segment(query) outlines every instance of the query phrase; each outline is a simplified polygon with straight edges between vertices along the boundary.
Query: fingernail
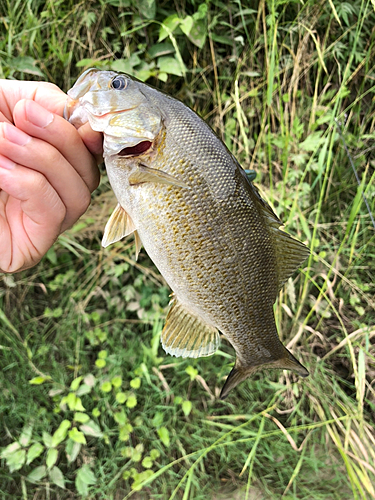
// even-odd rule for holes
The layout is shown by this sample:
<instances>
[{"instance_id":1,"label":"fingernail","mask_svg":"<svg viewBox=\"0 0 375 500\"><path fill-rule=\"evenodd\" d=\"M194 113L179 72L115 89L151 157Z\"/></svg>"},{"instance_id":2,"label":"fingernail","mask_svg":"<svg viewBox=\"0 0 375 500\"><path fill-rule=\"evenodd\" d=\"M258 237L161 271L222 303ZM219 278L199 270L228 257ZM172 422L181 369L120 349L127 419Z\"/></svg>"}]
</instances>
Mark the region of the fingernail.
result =
<instances>
[{"instance_id":1,"label":"fingernail","mask_svg":"<svg viewBox=\"0 0 375 500\"><path fill-rule=\"evenodd\" d=\"M47 127L53 121L54 115L41 106L37 104L33 101L27 101L26 106L26 117L28 121L37 126L43 128Z\"/></svg>"},{"instance_id":2,"label":"fingernail","mask_svg":"<svg viewBox=\"0 0 375 500\"><path fill-rule=\"evenodd\" d=\"M5 157L1 155L0 156L0 168L4 168L8 170L9 170L13 169L16 165L14 162Z\"/></svg>"},{"instance_id":3,"label":"fingernail","mask_svg":"<svg viewBox=\"0 0 375 500\"><path fill-rule=\"evenodd\" d=\"M26 134L22 131L11 125L7 123L3 123L3 133L5 138L9 141L15 144L22 146L26 145L30 140L32 138Z\"/></svg>"}]
</instances>

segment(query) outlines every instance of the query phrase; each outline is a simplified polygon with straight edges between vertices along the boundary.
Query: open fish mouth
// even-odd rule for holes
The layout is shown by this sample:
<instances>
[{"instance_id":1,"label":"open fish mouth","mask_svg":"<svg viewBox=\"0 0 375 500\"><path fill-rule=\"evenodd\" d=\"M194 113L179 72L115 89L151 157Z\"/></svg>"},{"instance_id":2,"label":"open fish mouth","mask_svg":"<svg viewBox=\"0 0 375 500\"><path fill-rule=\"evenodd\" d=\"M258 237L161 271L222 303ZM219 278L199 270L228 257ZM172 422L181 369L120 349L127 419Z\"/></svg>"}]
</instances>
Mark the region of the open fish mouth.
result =
<instances>
[{"instance_id":1,"label":"open fish mouth","mask_svg":"<svg viewBox=\"0 0 375 500\"><path fill-rule=\"evenodd\" d=\"M118 156L127 157L134 156L138 156L148 151L152 146L152 142L147 140L139 143L134 146L126 147L121 150L118 154Z\"/></svg>"}]
</instances>

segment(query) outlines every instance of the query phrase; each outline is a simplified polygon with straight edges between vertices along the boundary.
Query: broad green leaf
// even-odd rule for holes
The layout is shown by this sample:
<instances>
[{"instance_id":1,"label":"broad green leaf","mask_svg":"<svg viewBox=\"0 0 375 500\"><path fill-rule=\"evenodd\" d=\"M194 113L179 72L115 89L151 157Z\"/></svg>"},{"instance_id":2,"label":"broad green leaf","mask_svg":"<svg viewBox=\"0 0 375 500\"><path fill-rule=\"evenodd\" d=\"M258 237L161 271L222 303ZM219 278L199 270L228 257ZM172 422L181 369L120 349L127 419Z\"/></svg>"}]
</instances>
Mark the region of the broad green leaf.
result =
<instances>
[{"instance_id":1,"label":"broad green leaf","mask_svg":"<svg viewBox=\"0 0 375 500\"><path fill-rule=\"evenodd\" d=\"M185 370L185 372L189 375L191 380L193 381L196 377L198 374L198 370L193 367L194 366L189 365Z\"/></svg>"},{"instance_id":2,"label":"broad green leaf","mask_svg":"<svg viewBox=\"0 0 375 500\"><path fill-rule=\"evenodd\" d=\"M134 408L137 404L137 400L135 395L129 395L126 402L126 406L129 408Z\"/></svg>"},{"instance_id":3,"label":"broad green leaf","mask_svg":"<svg viewBox=\"0 0 375 500\"><path fill-rule=\"evenodd\" d=\"M96 478L94 474L87 464L85 464L78 470L76 478L75 483L78 493L84 496L88 496L88 486L96 484Z\"/></svg>"},{"instance_id":4,"label":"broad green leaf","mask_svg":"<svg viewBox=\"0 0 375 500\"><path fill-rule=\"evenodd\" d=\"M49 448L53 447L52 438L52 437L48 432L44 431L43 430L42 437L43 441L46 447Z\"/></svg>"},{"instance_id":5,"label":"broad green leaf","mask_svg":"<svg viewBox=\"0 0 375 500\"><path fill-rule=\"evenodd\" d=\"M156 4L155 0L137 0L137 4L139 11L139 12L143 14L141 15L148 19L155 19L156 9Z\"/></svg>"},{"instance_id":6,"label":"broad green leaf","mask_svg":"<svg viewBox=\"0 0 375 500\"><path fill-rule=\"evenodd\" d=\"M69 408L70 411L74 411L75 409L76 399L76 395L74 392L70 392L64 399Z\"/></svg>"},{"instance_id":7,"label":"broad green leaf","mask_svg":"<svg viewBox=\"0 0 375 500\"><path fill-rule=\"evenodd\" d=\"M188 35L189 40L201 49L202 49L205 43L207 35L207 23L205 19L202 19L195 21Z\"/></svg>"},{"instance_id":8,"label":"broad green leaf","mask_svg":"<svg viewBox=\"0 0 375 500\"><path fill-rule=\"evenodd\" d=\"M20 449L9 455L6 460L8 466L11 473L12 472L21 469L21 468L24 464L26 459L26 450L24 449Z\"/></svg>"},{"instance_id":9,"label":"broad green leaf","mask_svg":"<svg viewBox=\"0 0 375 500\"><path fill-rule=\"evenodd\" d=\"M31 57L27 56L20 56L11 59L10 66L17 71L42 77L45 77L44 73L40 69L36 67L37 61Z\"/></svg>"},{"instance_id":10,"label":"broad green leaf","mask_svg":"<svg viewBox=\"0 0 375 500\"><path fill-rule=\"evenodd\" d=\"M191 401L187 400L182 403L182 409L184 413L185 416L188 416L190 413L192 409L192 405Z\"/></svg>"},{"instance_id":11,"label":"broad green leaf","mask_svg":"<svg viewBox=\"0 0 375 500\"><path fill-rule=\"evenodd\" d=\"M47 453L46 462L47 468L50 469L53 467L57 460L58 454L58 450L55 448L50 448Z\"/></svg>"},{"instance_id":12,"label":"broad green leaf","mask_svg":"<svg viewBox=\"0 0 375 500\"><path fill-rule=\"evenodd\" d=\"M173 46L170 42L162 42L164 43L160 43L152 45L148 48L148 54L152 60L153 59L162 56L174 53L176 51L175 50Z\"/></svg>"},{"instance_id":13,"label":"broad green leaf","mask_svg":"<svg viewBox=\"0 0 375 500\"><path fill-rule=\"evenodd\" d=\"M117 376L112 378L111 383L115 388L120 388L122 384L122 378L119 376Z\"/></svg>"},{"instance_id":14,"label":"broad green leaf","mask_svg":"<svg viewBox=\"0 0 375 500\"><path fill-rule=\"evenodd\" d=\"M154 427L160 427L163 422L164 418L164 416L162 412L156 412L152 420L152 423Z\"/></svg>"},{"instance_id":15,"label":"broad green leaf","mask_svg":"<svg viewBox=\"0 0 375 500\"><path fill-rule=\"evenodd\" d=\"M159 37L158 42L160 42L169 36L177 28L181 21L177 14L173 14L165 19L163 22L161 28L160 26Z\"/></svg>"},{"instance_id":16,"label":"broad green leaf","mask_svg":"<svg viewBox=\"0 0 375 500\"><path fill-rule=\"evenodd\" d=\"M2 450L0 454L0 458L4 458L5 459L21 448L20 444L19 443L15 441Z\"/></svg>"},{"instance_id":17,"label":"broad green leaf","mask_svg":"<svg viewBox=\"0 0 375 500\"><path fill-rule=\"evenodd\" d=\"M23 428L23 430L19 439L19 444L20 442L21 446L26 447L28 446L32 435L32 432L33 426L31 425L28 426Z\"/></svg>"},{"instance_id":18,"label":"broad green leaf","mask_svg":"<svg viewBox=\"0 0 375 500\"><path fill-rule=\"evenodd\" d=\"M102 392L103 392L107 393L111 391L112 387L111 383L108 381L107 381L103 383L100 388Z\"/></svg>"},{"instance_id":19,"label":"broad green leaf","mask_svg":"<svg viewBox=\"0 0 375 500\"><path fill-rule=\"evenodd\" d=\"M91 374L86 375L84 379L84 384L85 384L91 387L95 387L94 386L96 382L96 379L94 375L90 373Z\"/></svg>"},{"instance_id":20,"label":"broad green leaf","mask_svg":"<svg viewBox=\"0 0 375 500\"><path fill-rule=\"evenodd\" d=\"M103 359L107 358L108 354L108 351L106 350L102 350L98 353L98 357L99 359Z\"/></svg>"},{"instance_id":21,"label":"broad green leaf","mask_svg":"<svg viewBox=\"0 0 375 500\"><path fill-rule=\"evenodd\" d=\"M35 468L28 474L27 479L31 482L35 483L40 481L46 475L47 471L46 466L42 465L44 466L39 466Z\"/></svg>"},{"instance_id":22,"label":"broad green leaf","mask_svg":"<svg viewBox=\"0 0 375 500\"><path fill-rule=\"evenodd\" d=\"M86 444L86 440L84 434L81 432L75 427L69 431L69 438L78 443L85 444Z\"/></svg>"},{"instance_id":23,"label":"broad green leaf","mask_svg":"<svg viewBox=\"0 0 375 500\"><path fill-rule=\"evenodd\" d=\"M32 378L34 379L29 380L29 384L34 385L40 385L47 381L50 381L51 379L51 377L47 376L40 376L36 377Z\"/></svg>"},{"instance_id":24,"label":"broad green leaf","mask_svg":"<svg viewBox=\"0 0 375 500\"><path fill-rule=\"evenodd\" d=\"M28 465L36 458L41 455L44 450L44 446L41 443L37 442L38 443L34 443L29 449L27 453L26 465L27 464Z\"/></svg>"},{"instance_id":25,"label":"broad green leaf","mask_svg":"<svg viewBox=\"0 0 375 500\"><path fill-rule=\"evenodd\" d=\"M127 397L126 393L122 392L118 392L116 395L116 400L119 404L123 404L126 401Z\"/></svg>"},{"instance_id":26,"label":"broad green leaf","mask_svg":"<svg viewBox=\"0 0 375 500\"><path fill-rule=\"evenodd\" d=\"M83 376L78 376L80 377L75 378L72 382L70 386L70 388L72 391L76 391L78 388L82 379L83 379Z\"/></svg>"},{"instance_id":27,"label":"broad green leaf","mask_svg":"<svg viewBox=\"0 0 375 500\"><path fill-rule=\"evenodd\" d=\"M193 18L191 16L187 16L187 17L180 21L180 27L182 31L185 35L189 35L190 32L193 26L194 22Z\"/></svg>"},{"instance_id":28,"label":"broad green leaf","mask_svg":"<svg viewBox=\"0 0 375 500\"><path fill-rule=\"evenodd\" d=\"M66 438L67 434L68 431L71 426L71 422L68 420L63 420L57 430L56 430L52 436L52 441L51 443L52 447L56 447L59 444Z\"/></svg>"},{"instance_id":29,"label":"broad green leaf","mask_svg":"<svg viewBox=\"0 0 375 500\"><path fill-rule=\"evenodd\" d=\"M159 437L161 441L164 445L165 447L169 447L170 445L170 441L169 432L167 428L166 427L162 427L157 430Z\"/></svg>"},{"instance_id":30,"label":"broad green leaf","mask_svg":"<svg viewBox=\"0 0 375 500\"><path fill-rule=\"evenodd\" d=\"M89 421L90 419L89 415L88 415L85 413L80 412L76 412L74 415L74 421L82 423L85 423Z\"/></svg>"},{"instance_id":31,"label":"broad green leaf","mask_svg":"<svg viewBox=\"0 0 375 500\"><path fill-rule=\"evenodd\" d=\"M85 410L86 410L82 404L81 398L77 397L75 402L74 409L76 411L81 412L85 412Z\"/></svg>"},{"instance_id":32,"label":"broad green leaf","mask_svg":"<svg viewBox=\"0 0 375 500\"><path fill-rule=\"evenodd\" d=\"M156 449L152 449L150 452L150 456L153 461L160 457L160 452Z\"/></svg>"},{"instance_id":33,"label":"broad green leaf","mask_svg":"<svg viewBox=\"0 0 375 500\"><path fill-rule=\"evenodd\" d=\"M49 476L52 482L61 488L65 489L65 483L63 474L61 470L56 466L54 466L49 473Z\"/></svg>"},{"instance_id":34,"label":"broad green leaf","mask_svg":"<svg viewBox=\"0 0 375 500\"><path fill-rule=\"evenodd\" d=\"M83 425L80 426L80 430L86 435L97 437L101 437L104 435L103 434L98 424L96 424L93 420L89 420L88 422Z\"/></svg>"},{"instance_id":35,"label":"broad green leaf","mask_svg":"<svg viewBox=\"0 0 375 500\"><path fill-rule=\"evenodd\" d=\"M71 439L68 439L66 443L65 449L67 458L69 463L71 463L75 461L81 449L81 443L76 442Z\"/></svg>"},{"instance_id":36,"label":"broad green leaf","mask_svg":"<svg viewBox=\"0 0 375 500\"><path fill-rule=\"evenodd\" d=\"M313 152L320 146L321 142L321 137L323 133L323 131L316 131L307 136L305 140L299 144L299 148L303 149L304 151Z\"/></svg>"},{"instance_id":37,"label":"broad green leaf","mask_svg":"<svg viewBox=\"0 0 375 500\"><path fill-rule=\"evenodd\" d=\"M178 76L183 76L183 68L182 68L180 63L175 57L167 56L163 56L158 58L157 63L158 66L160 71L168 74L172 74Z\"/></svg>"},{"instance_id":38,"label":"broad green leaf","mask_svg":"<svg viewBox=\"0 0 375 500\"><path fill-rule=\"evenodd\" d=\"M153 464L152 458L148 456L144 458L142 462L142 466L147 469L151 468Z\"/></svg>"},{"instance_id":39,"label":"broad green leaf","mask_svg":"<svg viewBox=\"0 0 375 500\"><path fill-rule=\"evenodd\" d=\"M135 378L130 381L130 386L134 389L138 389L141 385L141 379L138 377Z\"/></svg>"},{"instance_id":40,"label":"broad green leaf","mask_svg":"<svg viewBox=\"0 0 375 500\"><path fill-rule=\"evenodd\" d=\"M95 361L95 365L99 368L104 368L106 365L106 361L103 359L98 359Z\"/></svg>"},{"instance_id":41,"label":"broad green leaf","mask_svg":"<svg viewBox=\"0 0 375 500\"><path fill-rule=\"evenodd\" d=\"M90 393L92 389L92 387L86 384L82 384L78 389L77 388L76 395L79 396Z\"/></svg>"}]
</instances>

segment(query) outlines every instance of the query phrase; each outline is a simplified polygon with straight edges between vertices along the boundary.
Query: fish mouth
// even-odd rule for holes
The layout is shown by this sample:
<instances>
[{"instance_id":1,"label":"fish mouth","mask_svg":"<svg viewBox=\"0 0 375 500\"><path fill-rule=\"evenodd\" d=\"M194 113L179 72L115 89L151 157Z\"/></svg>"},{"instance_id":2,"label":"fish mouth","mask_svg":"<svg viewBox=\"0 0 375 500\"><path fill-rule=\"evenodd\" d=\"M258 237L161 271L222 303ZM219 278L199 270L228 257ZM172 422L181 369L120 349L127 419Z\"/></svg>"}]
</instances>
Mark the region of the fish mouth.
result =
<instances>
[{"instance_id":1,"label":"fish mouth","mask_svg":"<svg viewBox=\"0 0 375 500\"><path fill-rule=\"evenodd\" d=\"M152 146L152 142L147 140L143 141L142 141L137 144L133 146L123 148L122 150L117 153L117 155L123 157L138 156L148 151Z\"/></svg>"}]
</instances>

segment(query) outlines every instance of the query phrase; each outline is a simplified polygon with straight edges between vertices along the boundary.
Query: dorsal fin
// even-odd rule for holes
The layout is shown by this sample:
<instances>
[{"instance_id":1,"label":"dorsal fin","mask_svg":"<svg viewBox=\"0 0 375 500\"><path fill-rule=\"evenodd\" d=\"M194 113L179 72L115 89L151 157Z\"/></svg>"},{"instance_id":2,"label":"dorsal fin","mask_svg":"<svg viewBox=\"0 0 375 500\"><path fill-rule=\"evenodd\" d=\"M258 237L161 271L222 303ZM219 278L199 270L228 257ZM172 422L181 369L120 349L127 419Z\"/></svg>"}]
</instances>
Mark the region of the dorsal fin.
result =
<instances>
[{"instance_id":1,"label":"dorsal fin","mask_svg":"<svg viewBox=\"0 0 375 500\"><path fill-rule=\"evenodd\" d=\"M208 325L199 317L192 314L174 297L171 302L171 305L161 337L162 346L167 353L179 357L186 357L197 358L211 355L218 349L220 340L218 330Z\"/></svg>"}]
</instances>

